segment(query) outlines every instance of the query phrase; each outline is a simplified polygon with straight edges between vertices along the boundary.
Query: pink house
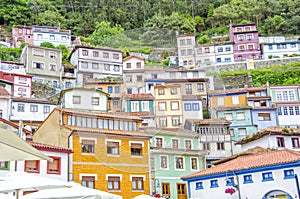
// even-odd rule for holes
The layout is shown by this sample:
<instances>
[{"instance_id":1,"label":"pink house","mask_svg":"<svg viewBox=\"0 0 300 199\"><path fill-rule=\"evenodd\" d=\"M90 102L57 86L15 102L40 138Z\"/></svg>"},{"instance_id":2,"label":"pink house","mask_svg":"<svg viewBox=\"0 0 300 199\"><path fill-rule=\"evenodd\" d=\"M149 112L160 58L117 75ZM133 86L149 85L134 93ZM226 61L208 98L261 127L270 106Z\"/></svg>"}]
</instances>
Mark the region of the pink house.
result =
<instances>
[{"instance_id":1,"label":"pink house","mask_svg":"<svg viewBox=\"0 0 300 199\"><path fill-rule=\"evenodd\" d=\"M33 44L33 35L32 26L13 26L12 30L13 44L14 47L20 47L20 45L24 42L31 44Z\"/></svg>"},{"instance_id":2,"label":"pink house","mask_svg":"<svg viewBox=\"0 0 300 199\"><path fill-rule=\"evenodd\" d=\"M258 32L255 24L244 24L240 25L231 25L230 27L230 31L229 36L231 41L234 41L233 49L234 55L234 60L235 62L242 61L246 61L247 59L258 60L256 59L261 59L261 51L259 43L258 34Z\"/></svg>"}]
</instances>

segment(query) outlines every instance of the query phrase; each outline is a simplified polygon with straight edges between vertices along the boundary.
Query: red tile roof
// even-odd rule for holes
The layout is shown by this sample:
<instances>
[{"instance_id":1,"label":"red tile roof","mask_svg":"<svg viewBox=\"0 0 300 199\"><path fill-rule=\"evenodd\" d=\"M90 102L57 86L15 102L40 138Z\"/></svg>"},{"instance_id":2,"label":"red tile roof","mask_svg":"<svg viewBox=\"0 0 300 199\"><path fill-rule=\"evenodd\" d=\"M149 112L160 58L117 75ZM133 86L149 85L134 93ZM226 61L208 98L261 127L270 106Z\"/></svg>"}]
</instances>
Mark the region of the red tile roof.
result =
<instances>
[{"instance_id":1,"label":"red tile roof","mask_svg":"<svg viewBox=\"0 0 300 199\"><path fill-rule=\"evenodd\" d=\"M68 153L68 154L72 153L72 150L70 149L65 148L57 146L50 145L34 142L29 142L31 141L27 142L32 146L39 150L44 151L59 152L64 153Z\"/></svg>"},{"instance_id":2,"label":"red tile roof","mask_svg":"<svg viewBox=\"0 0 300 199\"><path fill-rule=\"evenodd\" d=\"M144 111L142 112L130 112L130 115L134 116L143 117L148 116L149 117L153 117L156 115L152 112L148 111Z\"/></svg>"},{"instance_id":3,"label":"red tile roof","mask_svg":"<svg viewBox=\"0 0 300 199\"><path fill-rule=\"evenodd\" d=\"M231 122L225 119L204 119L200 120L194 119L186 119L189 121L194 124L231 124Z\"/></svg>"},{"instance_id":4,"label":"red tile roof","mask_svg":"<svg viewBox=\"0 0 300 199\"><path fill-rule=\"evenodd\" d=\"M245 138L244 138L234 144L244 144L258 139L266 135L286 135L290 136L295 135L300 135L300 129L287 128L276 126L274 127L270 127L262 129L262 130L255 133Z\"/></svg>"},{"instance_id":5,"label":"red tile roof","mask_svg":"<svg viewBox=\"0 0 300 199\"><path fill-rule=\"evenodd\" d=\"M10 121L3 119L5 118L0 118L0 122L2 122L15 128L16 129L20 128L18 127L20 126ZM27 135L25 136L31 135L31 131L28 130L24 128L22 128L22 131Z\"/></svg>"},{"instance_id":6,"label":"red tile roof","mask_svg":"<svg viewBox=\"0 0 300 199\"><path fill-rule=\"evenodd\" d=\"M188 175L182 177L182 179L186 179L191 178L206 176L217 174L224 173L231 171L237 171L254 168L264 167L274 165L283 164L300 161L300 152L294 151L287 149L275 151L270 150L266 150L260 149L262 150L255 150L240 154L233 157L227 161L212 167L199 172Z\"/></svg>"},{"instance_id":7,"label":"red tile roof","mask_svg":"<svg viewBox=\"0 0 300 199\"><path fill-rule=\"evenodd\" d=\"M126 99L154 99L154 98L152 94L125 94L124 97Z\"/></svg>"},{"instance_id":8,"label":"red tile roof","mask_svg":"<svg viewBox=\"0 0 300 199\"><path fill-rule=\"evenodd\" d=\"M122 59L124 60L122 61L125 61L132 58L136 58L142 60L144 60L144 58L136 55L131 55Z\"/></svg>"},{"instance_id":9,"label":"red tile roof","mask_svg":"<svg viewBox=\"0 0 300 199\"><path fill-rule=\"evenodd\" d=\"M6 89L2 88L0 90L0 95L9 95L9 93Z\"/></svg>"}]
</instances>

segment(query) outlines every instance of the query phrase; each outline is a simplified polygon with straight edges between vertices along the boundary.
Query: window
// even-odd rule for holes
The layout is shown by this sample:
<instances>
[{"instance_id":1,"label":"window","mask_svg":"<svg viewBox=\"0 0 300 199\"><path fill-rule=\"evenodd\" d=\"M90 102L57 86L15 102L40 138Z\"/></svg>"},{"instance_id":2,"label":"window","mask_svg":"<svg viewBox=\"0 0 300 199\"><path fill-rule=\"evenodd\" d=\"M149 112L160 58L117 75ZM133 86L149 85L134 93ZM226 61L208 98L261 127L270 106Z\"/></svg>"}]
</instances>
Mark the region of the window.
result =
<instances>
[{"instance_id":1,"label":"window","mask_svg":"<svg viewBox=\"0 0 300 199\"><path fill-rule=\"evenodd\" d=\"M137 62L136 64L136 68L141 68L141 62Z\"/></svg>"},{"instance_id":2,"label":"window","mask_svg":"<svg viewBox=\"0 0 300 199\"><path fill-rule=\"evenodd\" d=\"M126 77L126 81L128 82L132 82L132 77L133 76L129 75L127 76Z\"/></svg>"},{"instance_id":3,"label":"window","mask_svg":"<svg viewBox=\"0 0 300 199\"><path fill-rule=\"evenodd\" d=\"M132 94L132 88L127 88L127 94Z\"/></svg>"},{"instance_id":4,"label":"window","mask_svg":"<svg viewBox=\"0 0 300 199\"><path fill-rule=\"evenodd\" d=\"M44 63L40 62L33 62L33 68L37 69L44 70Z\"/></svg>"},{"instance_id":5,"label":"window","mask_svg":"<svg viewBox=\"0 0 300 199\"><path fill-rule=\"evenodd\" d=\"M120 87L119 86L115 86L114 88L114 92L117 93L121 92L120 91Z\"/></svg>"},{"instance_id":6,"label":"window","mask_svg":"<svg viewBox=\"0 0 300 199\"><path fill-rule=\"evenodd\" d=\"M238 50L242 51L245 50L245 45L239 45L238 48Z\"/></svg>"},{"instance_id":7,"label":"window","mask_svg":"<svg viewBox=\"0 0 300 199\"><path fill-rule=\"evenodd\" d=\"M273 45L271 44L268 45L269 49L268 47L269 50L273 50Z\"/></svg>"},{"instance_id":8,"label":"window","mask_svg":"<svg viewBox=\"0 0 300 199\"><path fill-rule=\"evenodd\" d=\"M185 103L184 106L184 110L187 111L191 111L192 109L191 104L189 103Z\"/></svg>"},{"instance_id":9,"label":"window","mask_svg":"<svg viewBox=\"0 0 300 199\"><path fill-rule=\"evenodd\" d=\"M131 68L131 63L126 63L126 68L129 69Z\"/></svg>"},{"instance_id":10,"label":"window","mask_svg":"<svg viewBox=\"0 0 300 199\"><path fill-rule=\"evenodd\" d=\"M176 167L174 168L179 169L183 169L184 168L183 163L183 157L175 157L175 161Z\"/></svg>"},{"instance_id":11,"label":"window","mask_svg":"<svg viewBox=\"0 0 300 199\"><path fill-rule=\"evenodd\" d=\"M199 111L200 109L199 103L192 103L192 107L193 111Z\"/></svg>"},{"instance_id":12,"label":"window","mask_svg":"<svg viewBox=\"0 0 300 199\"><path fill-rule=\"evenodd\" d=\"M180 51L182 56L186 55L186 50L182 50Z\"/></svg>"},{"instance_id":13,"label":"window","mask_svg":"<svg viewBox=\"0 0 300 199\"><path fill-rule=\"evenodd\" d=\"M238 37L237 37L239 41L245 40L244 39L244 35L238 35Z\"/></svg>"},{"instance_id":14,"label":"window","mask_svg":"<svg viewBox=\"0 0 300 199\"><path fill-rule=\"evenodd\" d=\"M38 160L26 160L25 163L25 172L35 173L39 173L40 171L40 161Z\"/></svg>"},{"instance_id":15,"label":"window","mask_svg":"<svg viewBox=\"0 0 300 199\"><path fill-rule=\"evenodd\" d=\"M251 31L251 27L245 27L245 30L246 32Z\"/></svg>"},{"instance_id":16,"label":"window","mask_svg":"<svg viewBox=\"0 0 300 199\"><path fill-rule=\"evenodd\" d=\"M295 148L300 148L299 142L299 138L291 138L292 143L292 147Z\"/></svg>"},{"instance_id":17,"label":"window","mask_svg":"<svg viewBox=\"0 0 300 199\"><path fill-rule=\"evenodd\" d=\"M165 93L164 89L158 89L158 95L164 95Z\"/></svg>"},{"instance_id":18,"label":"window","mask_svg":"<svg viewBox=\"0 0 300 199\"><path fill-rule=\"evenodd\" d=\"M171 110L179 110L179 102L171 102Z\"/></svg>"},{"instance_id":19,"label":"window","mask_svg":"<svg viewBox=\"0 0 300 199\"><path fill-rule=\"evenodd\" d=\"M113 59L119 59L119 54L113 54Z\"/></svg>"},{"instance_id":20,"label":"window","mask_svg":"<svg viewBox=\"0 0 300 199\"><path fill-rule=\"evenodd\" d=\"M92 63L92 69L99 69L99 67L98 63Z\"/></svg>"},{"instance_id":21,"label":"window","mask_svg":"<svg viewBox=\"0 0 300 199\"><path fill-rule=\"evenodd\" d=\"M192 85L190 84L185 84L185 88L186 94L192 94Z\"/></svg>"},{"instance_id":22,"label":"window","mask_svg":"<svg viewBox=\"0 0 300 199\"><path fill-rule=\"evenodd\" d=\"M55 40L55 35L50 35L49 39L51 40Z\"/></svg>"},{"instance_id":23,"label":"window","mask_svg":"<svg viewBox=\"0 0 300 199\"><path fill-rule=\"evenodd\" d=\"M197 83L197 91L200 92L204 92L204 87L203 83Z\"/></svg>"},{"instance_id":24,"label":"window","mask_svg":"<svg viewBox=\"0 0 300 199\"><path fill-rule=\"evenodd\" d=\"M225 113L224 115L226 120L232 121L233 120L232 113Z\"/></svg>"},{"instance_id":25,"label":"window","mask_svg":"<svg viewBox=\"0 0 300 199\"><path fill-rule=\"evenodd\" d=\"M203 142L202 145L203 150L210 150L210 144L207 142Z\"/></svg>"},{"instance_id":26,"label":"window","mask_svg":"<svg viewBox=\"0 0 300 199\"><path fill-rule=\"evenodd\" d=\"M110 95L113 91L113 90L112 86L108 86L108 92Z\"/></svg>"},{"instance_id":27,"label":"window","mask_svg":"<svg viewBox=\"0 0 300 199\"><path fill-rule=\"evenodd\" d=\"M108 176L108 190L120 190L120 177L118 176Z\"/></svg>"},{"instance_id":28,"label":"window","mask_svg":"<svg viewBox=\"0 0 300 199\"><path fill-rule=\"evenodd\" d=\"M210 188L217 188L218 186L218 180L211 180L210 183Z\"/></svg>"},{"instance_id":29,"label":"window","mask_svg":"<svg viewBox=\"0 0 300 199\"><path fill-rule=\"evenodd\" d=\"M253 183L252 176L253 175L245 175L243 176L244 180L244 184L251 183Z\"/></svg>"},{"instance_id":30,"label":"window","mask_svg":"<svg viewBox=\"0 0 300 199\"><path fill-rule=\"evenodd\" d=\"M92 97L92 105L99 105L99 101L100 101L99 97Z\"/></svg>"},{"instance_id":31,"label":"window","mask_svg":"<svg viewBox=\"0 0 300 199\"><path fill-rule=\"evenodd\" d=\"M108 141L107 144L107 154L114 155L119 155L119 142Z\"/></svg>"},{"instance_id":32,"label":"window","mask_svg":"<svg viewBox=\"0 0 300 199\"><path fill-rule=\"evenodd\" d=\"M30 105L30 112L38 112L38 105Z\"/></svg>"},{"instance_id":33,"label":"window","mask_svg":"<svg viewBox=\"0 0 300 199\"><path fill-rule=\"evenodd\" d=\"M294 115L294 110L292 106L290 106L289 109L289 115Z\"/></svg>"},{"instance_id":34,"label":"window","mask_svg":"<svg viewBox=\"0 0 300 199\"><path fill-rule=\"evenodd\" d=\"M23 34L23 30L20 28L18 28L18 34Z\"/></svg>"},{"instance_id":35,"label":"window","mask_svg":"<svg viewBox=\"0 0 300 199\"><path fill-rule=\"evenodd\" d=\"M254 45L253 44L249 44L248 47L249 50L254 50Z\"/></svg>"},{"instance_id":36,"label":"window","mask_svg":"<svg viewBox=\"0 0 300 199\"><path fill-rule=\"evenodd\" d=\"M277 146L280 147L285 147L285 145L284 138L282 137L278 137L276 138L277 142Z\"/></svg>"},{"instance_id":37,"label":"window","mask_svg":"<svg viewBox=\"0 0 300 199\"><path fill-rule=\"evenodd\" d=\"M294 178L295 177L294 172L294 170L292 169L287 169L289 170L284 170L284 179Z\"/></svg>"},{"instance_id":38,"label":"window","mask_svg":"<svg viewBox=\"0 0 300 199\"><path fill-rule=\"evenodd\" d=\"M185 140L185 149L187 149L191 150L192 149L192 145L191 140Z\"/></svg>"},{"instance_id":39,"label":"window","mask_svg":"<svg viewBox=\"0 0 300 199\"><path fill-rule=\"evenodd\" d=\"M24 112L25 110L25 105L23 104L18 104L18 110L17 108L18 112Z\"/></svg>"},{"instance_id":40,"label":"window","mask_svg":"<svg viewBox=\"0 0 300 199\"><path fill-rule=\"evenodd\" d=\"M170 184L168 183L162 183L162 196L166 196L164 197L169 196L170 196Z\"/></svg>"},{"instance_id":41,"label":"window","mask_svg":"<svg viewBox=\"0 0 300 199\"><path fill-rule=\"evenodd\" d=\"M47 173L50 174L60 174L61 170L61 158L59 157L51 157L53 160L53 162L49 162L48 160L47 167Z\"/></svg>"},{"instance_id":42,"label":"window","mask_svg":"<svg viewBox=\"0 0 300 199\"><path fill-rule=\"evenodd\" d=\"M223 47L219 47L217 48L218 52L223 52Z\"/></svg>"},{"instance_id":43,"label":"window","mask_svg":"<svg viewBox=\"0 0 300 199\"><path fill-rule=\"evenodd\" d=\"M178 139L172 139L172 148L178 149L179 145L178 147Z\"/></svg>"},{"instance_id":44,"label":"window","mask_svg":"<svg viewBox=\"0 0 300 199\"><path fill-rule=\"evenodd\" d=\"M155 138L156 144L157 149L158 148L162 148L162 140L163 142L162 138Z\"/></svg>"},{"instance_id":45,"label":"window","mask_svg":"<svg viewBox=\"0 0 300 199\"><path fill-rule=\"evenodd\" d=\"M221 58L217 58L216 62L219 63L221 63Z\"/></svg>"},{"instance_id":46,"label":"window","mask_svg":"<svg viewBox=\"0 0 300 199\"><path fill-rule=\"evenodd\" d=\"M220 106L224 105L224 97L219 97L217 98L218 104L218 106Z\"/></svg>"},{"instance_id":47,"label":"window","mask_svg":"<svg viewBox=\"0 0 300 199\"><path fill-rule=\"evenodd\" d=\"M81 62L81 67L86 69L87 67L88 69L88 63L86 62Z\"/></svg>"},{"instance_id":48,"label":"window","mask_svg":"<svg viewBox=\"0 0 300 199\"><path fill-rule=\"evenodd\" d=\"M56 71L57 69L56 68L56 64L49 64L49 70L52 71Z\"/></svg>"},{"instance_id":49,"label":"window","mask_svg":"<svg viewBox=\"0 0 300 199\"><path fill-rule=\"evenodd\" d=\"M95 187L95 176L82 176L82 186L94 189Z\"/></svg>"},{"instance_id":50,"label":"window","mask_svg":"<svg viewBox=\"0 0 300 199\"><path fill-rule=\"evenodd\" d=\"M210 51L210 49L208 48L204 48L204 52L207 53L211 52Z\"/></svg>"},{"instance_id":51,"label":"window","mask_svg":"<svg viewBox=\"0 0 300 199\"><path fill-rule=\"evenodd\" d=\"M167 169L166 168L168 167L168 163L167 156L160 156L160 162L161 168Z\"/></svg>"},{"instance_id":52,"label":"window","mask_svg":"<svg viewBox=\"0 0 300 199\"><path fill-rule=\"evenodd\" d=\"M245 120L245 113L243 112L237 112L236 114L237 120Z\"/></svg>"},{"instance_id":53,"label":"window","mask_svg":"<svg viewBox=\"0 0 300 199\"><path fill-rule=\"evenodd\" d=\"M50 51L49 53L49 57L53 59L55 59L57 57L56 52L54 52Z\"/></svg>"},{"instance_id":54,"label":"window","mask_svg":"<svg viewBox=\"0 0 300 199\"><path fill-rule=\"evenodd\" d=\"M40 56L44 57L45 51L41 49L33 49L33 55L38 56Z\"/></svg>"},{"instance_id":55,"label":"window","mask_svg":"<svg viewBox=\"0 0 300 199\"><path fill-rule=\"evenodd\" d=\"M151 74L151 78L153 79L157 79L157 74Z\"/></svg>"},{"instance_id":56,"label":"window","mask_svg":"<svg viewBox=\"0 0 300 199\"><path fill-rule=\"evenodd\" d=\"M9 169L9 162L7 161L0 161L0 170L3 169Z\"/></svg>"},{"instance_id":57,"label":"window","mask_svg":"<svg viewBox=\"0 0 300 199\"><path fill-rule=\"evenodd\" d=\"M73 96L73 104L81 104L81 97L79 96Z\"/></svg>"},{"instance_id":58,"label":"window","mask_svg":"<svg viewBox=\"0 0 300 199\"><path fill-rule=\"evenodd\" d=\"M262 173L262 181L273 181L274 180L272 174L272 172L264 172L266 173Z\"/></svg>"},{"instance_id":59,"label":"window","mask_svg":"<svg viewBox=\"0 0 300 199\"><path fill-rule=\"evenodd\" d=\"M132 177L132 190L144 190L143 179L142 177Z\"/></svg>"},{"instance_id":60,"label":"window","mask_svg":"<svg viewBox=\"0 0 300 199\"><path fill-rule=\"evenodd\" d=\"M82 50L82 55L84 56L88 56L88 50Z\"/></svg>"},{"instance_id":61,"label":"window","mask_svg":"<svg viewBox=\"0 0 300 199\"><path fill-rule=\"evenodd\" d=\"M113 101L113 106L118 106L118 101Z\"/></svg>"},{"instance_id":62,"label":"window","mask_svg":"<svg viewBox=\"0 0 300 199\"><path fill-rule=\"evenodd\" d=\"M138 143L131 143L131 155L138 156L142 156L142 144Z\"/></svg>"},{"instance_id":63,"label":"window","mask_svg":"<svg viewBox=\"0 0 300 199\"><path fill-rule=\"evenodd\" d=\"M196 182L196 190L200 190L203 189L203 182Z\"/></svg>"},{"instance_id":64,"label":"window","mask_svg":"<svg viewBox=\"0 0 300 199\"><path fill-rule=\"evenodd\" d=\"M82 153L93 153L95 152L94 147L95 149L95 140L82 140L81 144L82 144L81 148L82 146Z\"/></svg>"},{"instance_id":65,"label":"window","mask_svg":"<svg viewBox=\"0 0 300 199\"><path fill-rule=\"evenodd\" d=\"M180 40L180 45L185 45L185 40L183 39Z\"/></svg>"},{"instance_id":66,"label":"window","mask_svg":"<svg viewBox=\"0 0 300 199\"><path fill-rule=\"evenodd\" d=\"M251 34L247 34L246 36L248 40L252 40L253 39L253 35Z\"/></svg>"},{"instance_id":67,"label":"window","mask_svg":"<svg viewBox=\"0 0 300 199\"><path fill-rule=\"evenodd\" d=\"M232 103L235 104L239 104L239 96L232 96Z\"/></svg>"},{"instance_id":68,"label":"window","mask_svg":"<svg viewBox=\"0 0 300 199\"><path fill-rule=\"evenodd\" d=\"M39 34L37 35L38 39L42 39L43 37L43 35L41 34Z\"/></svg>"},{"instance_id":69,"label":"window","mask_svg":"<svg viewBox=\"0 0 300 199\"><path fill-rule=\"evenodd\" d=\"M119 72L120 70L120 66L118 65L114 65L114 69L112 69L116 72Z\"/></svg>"},{"instance_id":70,"label":"window","mask_svg":"<svg viewBox=\"0 0 300 199\"><path fill-rule=\"evenodd\" d=\"M270 113L258 113L258 117L259 121L270 121L271 120Z\"/></svg>"},{"instance_id":71,"label":"window","mask_svg":"<svg viewBox=\"0 0 300 199\"><path fill-rule=\"evenodd\" d=\"M246 134L246 128L238 128L238 136L245 136Z\"/></svg>"},{"instance_id":72,"label":"window","mask_svg":"<svg viewBox=\"0 0 300 199\"><path fill-rule=\"evenodd\" d=\"M234 178L232 177L228 177L226 180L226 186L234 186Z\"/></svg>"},{"instance_id":73,"label":"window","mask_svg":"<svg viewBox=\"0 0 300 199\"><path fill-rule=\"evenodd\" d=\"M288 109L285 105L283 108L283 113L284 115L288 115Z\"/></svg>"},{"instance_id":74,"label":"window","mask_svg":"<svg viewBox=\"0 0 300 199\"><path fill-rule=\"evenodd\" d=\"M192 45L192 40L190 39L186 39L187 46L188 45Z\"/></svg>"},{"instance_id":75,"label":"window","mask_svg":"<svg viewBox=\"0 0 300 199\"><path fill-rule=\"evenodd\" d=\"M110 71L110 65L108 64L104 64L104 68L106 71Z\"/></svg>"},{"instance_id":76,"label":"window","mask_svg":"<svg viewBox=\"0 0 300 199\"><path fill-rule=\"evenodd\" d=\"M225 146L224 142L217 142L217 150L225 150Z\"/></svg>"},{"instance_id":77,"label":"window","mask_svg":"<svg viewBox=\"0 0 300 199\"><path fill-rule=\"evenodd\" d=\"M159 108L158 106L159 110L160 111L166 111L166 102L159 102L158 104Z\"/></svg>"},{"instance_id":78,"label":"window","mask_svg":"<svg viewBox=\"0 0 300 199\"><path fill-rule=\"evenodd\" d=\"M139 101L131 101L131 111L134 112L139 112L140 110L139 105Z\"/></svg>"},{"instance_id":79,"label":"window","mask_svg":"<svg viewBox=\"0 0 300 199\"><path fill-rule=\"evenodd\" d=\"M93 57L99 57L99 52L97 51L93 51Z\"/></svg>"},{"instance_id":80,"label":"window","mask_svg":"<svg viewBox=\"0 0 300 199\"><path fill-rule=\"evenodd\" d=\"M295 106L295 115L300 115L299 108L299 106Z\"/></svg>"},{"instance_id":81,"label":"window","mask_svg":"<svg viewBox=\"0 0 300 199\"><path fill-rule=\"evenodd\" d=\"M142 107L142 111L149 111L149 101L142 101L141 104Z\"/></svg>"},{"instance_id":82,"label":"window","mask_svg":"<svg viewBox=\"0 0 300 199\"><path fill-rule=\"evenodd\" d=\"M67 41L67 37L65 36L61 36L61 40L63 41Z\"/></svg>"},{"instance_id":83,"label":"window","mask_svg":"<svg viewBox=\"0 0 300 199\"><path fill-rule=\"evenodd\" d=\"M277 107L277 113L278 115L282 115L282 108L281 107Z\"/></svg>"},{"instance_id":84,"label":"window","mask_svg":"<svg viewBox=\"0 0 300 199\"><path fill-rule=\"evenodd\" d=\"M43 109L44 114L45 113L49 113L50 111L50 106L44 106Z\"/></svg>"},{"instance_id":85,"label":"window","mask_svg":"<svg viewBox=\"0 0 300 199\"><path fill-rule=\"evenodd\" d=\"M103 52L103 58L109 58L109 54L105 52Z\"/></svg>"},{"instance_id":86,"label":"window","mask_svg":"<svg viewBox=\"0 0 300 199\"><path fill-rule=\"evenodd\" d=\"M180 124L179 117L175 116L177 117L172 117L172 126L178 126Z\"/></svg>"},{"instance_id":87,"label":"window","mask_svg":"<svg viewBox=\"0 0 300 199\"><path fill-rule=\"evenodd\" d=\"M171 88L171 95L176 95L177 93L177 88Z\"/></svg>"},{"instance_id":88,"label":"window","mask_svg":"<svg viewBox=\"0 0 300 199\"><path fill-rule=\"evenodd\" d=\"M198 163L197 158L191 158L191 169L193 170L197 170L198 168Z\"/></svg>"},{"instance_id":89,"label":"window","mask_svg":"<svg viewBox=\"0 0 300 199\"><path fill-rule=\"evenodd\" d=\"M288 101L288 92L287 91L283 91L282 94L283 95L283 99L284 101Z\"/></svg>"}]
</instances>

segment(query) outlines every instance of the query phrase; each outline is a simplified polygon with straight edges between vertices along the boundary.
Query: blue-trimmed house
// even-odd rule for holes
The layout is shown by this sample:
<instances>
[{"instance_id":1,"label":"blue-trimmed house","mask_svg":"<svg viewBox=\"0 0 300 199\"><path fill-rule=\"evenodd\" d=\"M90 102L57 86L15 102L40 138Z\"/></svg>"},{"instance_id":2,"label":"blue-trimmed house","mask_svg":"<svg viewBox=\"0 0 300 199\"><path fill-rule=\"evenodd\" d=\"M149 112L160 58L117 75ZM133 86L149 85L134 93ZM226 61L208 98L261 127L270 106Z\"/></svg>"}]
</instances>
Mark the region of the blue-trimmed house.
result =
<instances>
[{"instance_id":1,"label":"blue-trimmed house","mask_svg":"<svg viewBox=\"0 0 300 199\"><path fill-rule=\"evenodd\" d=\"M288 199L299 198L299 184L297 175L300 171L300 154L295 151L287 149L281 150L270 150L257 147L242 153L216 162L214 167L188 175L183 176L182 179L187 182L188 190L188 198L194 198L209 199L213 198L224 199L230 198L235 199L258 199L281 198Z\"/></svg>"}]
</instances>

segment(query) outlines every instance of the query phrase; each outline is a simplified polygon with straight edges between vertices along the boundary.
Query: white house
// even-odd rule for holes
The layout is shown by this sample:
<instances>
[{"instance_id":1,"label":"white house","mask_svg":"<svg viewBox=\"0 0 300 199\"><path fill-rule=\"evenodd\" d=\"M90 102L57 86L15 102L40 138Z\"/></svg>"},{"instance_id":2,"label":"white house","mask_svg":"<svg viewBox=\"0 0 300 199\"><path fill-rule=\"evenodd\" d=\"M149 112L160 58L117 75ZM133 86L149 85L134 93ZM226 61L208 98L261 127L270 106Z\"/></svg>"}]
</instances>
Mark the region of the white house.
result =
<instances>
[{"instance_id":1,"label":"white house","mask_svg":"<svg viewBox=\"0 0 300 199\"><path fill-rule=\"evenodd\" d=\"M0 59L0 70L7 73L21 74L24 75L26 74L24 64L16 62L6 61L1 61Z\"/></svg>"},{"instance_id":2,"label":"white house","mask_svg":"<svg viewBox=\"0 0 300 199\"><path fill-rule=\"evenodd\" d=\"M267 43L263 43L261 44L261 48L263 55L264 59L279 58L285 57L293 55L297 55L300 56L300 41L287 41L283 42L279 42L273 43L275 42Z\"/></svg>"},{"instance_id":3,"label":"white house","mask_svg":"<svg viewBox=\"0 0 300 199\"><path fill-rule=\"evenodd\" d=\"M248 150L257 146L264 148L275 149L289 149L297 151L300 151L300 129L296 129L280 127L270 127L263 129L254 134L235 143L237 145L241 145L241 150L244 151Z\"/></svg>"},{"instance_id":4,"label":"white house","mask_svg":"<svg viewBox=\"0 0 300 199\"><path fill-rule=\"evenodd\" d=\"M107 112L108 108L108 98L109 94L99 90L83 88L69 88L71 89L66 89L62 91L61 90L60 98L58 103L59 103L60 108L67 109L83 110L88 111L102 111Z\"/></svg>"},{"instance_id":5,"label":"white house","mask_svg":"<svg viewBox=\"0 0 300 199\"><path fill-rule=\"evenodd\" d=\"M222 64L233 63L234 61L233 44L233 42L229 42L221 44L216 44L214 45L215 49L215 63L218 64Z\"/></svg>"},{"instance_id":6,"label":"white house","mask_svg":"<svg viewBox=\"0 0 300 199\"><path fill-rule=\"evenodd\" d=\"M179 66L188 67L195 66L196 64L195 55L195 45L196 47L195 35L191 34L186 35L182 34L177 36L177 42L178 54Z\"/></svg>"},{"instance_id":7,"label":"white house","mask_svg":"<svg viewBox=\"0 0 300 199\"><path fill-rule=\"evenodd\" d=\"M217 162L214 167L194 173L190 175L183 176L182 179L188 183L188 198L199 199L209 199L213 198L224 199L258 199L281 198L290 199L295 198L299 198L299 186L297 173L300 173L300 154L294 151L288 149L280 150L270 150L257 147L248 151Z\"/></svg>"}]
</instances>

